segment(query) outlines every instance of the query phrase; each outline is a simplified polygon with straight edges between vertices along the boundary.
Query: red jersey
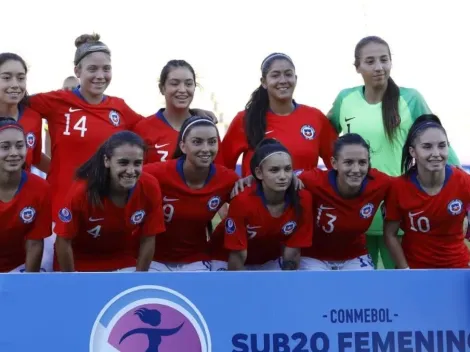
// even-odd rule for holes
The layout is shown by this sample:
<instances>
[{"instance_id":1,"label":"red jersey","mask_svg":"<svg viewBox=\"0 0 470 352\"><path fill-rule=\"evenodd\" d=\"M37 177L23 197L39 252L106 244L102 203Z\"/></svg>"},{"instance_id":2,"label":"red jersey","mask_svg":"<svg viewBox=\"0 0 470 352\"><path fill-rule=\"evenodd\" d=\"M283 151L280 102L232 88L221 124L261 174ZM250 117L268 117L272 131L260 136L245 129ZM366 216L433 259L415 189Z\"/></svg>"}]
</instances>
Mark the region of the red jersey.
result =
<instances>
[{"instance_id":1,"label":"red jersey","mask_svg":"<svg viewBox=\"0 0 470 352\"><path fill-rule=\"evenodd\" d=\"M18 190L12 200L6 203L0 201L0 272L8 272L25 263L26 254L25 249L25 240L41 240L50 236L52 232L51 223L51 211L50 188L49 184L40 177L23 170L20 183Z\"/></svg>"},{"instance_id":2,"label":"red jersey","mask_svg":"<svg viewBox=\"0 0 470 352\"><path fill-rule=\"evenodd\" d=\"M121 208L117 206L108 198L103 198L103 208L94 206L88 201L86 181L80 180L73 184L65 200L65 206L59 211L59 219L54 230L57 236L73 240L72 244L76 271L112 271L136 265L135 252L135 238L141 236L154 236L165 231L163 218L160 187L157 180L149 175L143 173L138 180L136 185L129 193L129 199L125 207ZM58 262L53 264L58 270Z\"/></svg>"},{"instance_id":3,"label":"red jersey","mask_svg":"<svg viewBox=\"0 0 470 352\"><path fill-rule=\"evenodd\" d=\"M78 89L71 91L60 90L30 96L30 107L47 119L51 143L51 163L48 178L52 191L53 217L56 222L58 212L63 197L68 191L73 181L76 170L96 152L100 145L116 132L126 130L132 130L135 125L142 117L129 108L121 98L106 96L100 104L88 104L81 95Z\"/></svg>"},{"instance_id":4,"label":"red jersey","mask_svg":"<svg viewBox=\"0 0 470 352\"><path fill-rule=\"evenodd\" d=\"M300 203L302 207L302 212L300 216L297 215L293 206L288 205L282 215L276 218L272 216L267 208L263 192L258 185L254 185L232 199L227 217L224 222L225 232L224 244L226 249L233 251L247 250L247 256L246 265L260 265L278 258L282 255L282 246L294 248L303 248L312 246L313 225L312 198L310 193L304 190L300 191Z\"/></svg>"},{"instance_id":5,"label":"red jersey","mask_svg":"<svg viewBox=\"0 0 470 352\"><path fill-rule=\"evenodd\" d=\"M337 134L329 121L323 113L317 109L303 105L296 105L295 110L288 116L280 116L268 111L266 117L267 125L265 134L267 138L272 138L276 139L284 145L289 151L292 156L294 168L298 170L317 168L319 156L321 157L328 168L331 167L330 161L332 154L334 141L337 139ZM245 110L238 113L231 123L222 142L222 148L225 165L230 169L234 169L240 155L243 155L242 160L242 175L246 176L251 174L249 166L253 151L248 144L244 127L244 122Z\"/></svg>"},{"instance_id":6,"label":"red jersey","mask_svg":"<svg viewBox=\"0 0 470 352\"><path fill-rule=\"evenodd\" d=\"M166 224L166 232L156 238L155 261L166 263L189 263L200 261L210 260L207 235L206 230L208 225L212 220L221 206L230 200L230 193L239 177L235 172L217 164L211 164L209 175L203 188L199 189L190 189L186 183L183 171L184 158L170 160L165 163L154 163L145 165L143 169L158 179L162 188L163 198L163 211Z\"/></svg>"},{"instance_id":7,"label":"red jersey","mask_svg":"<svg viewBox=\"0 0 470 352\"><path fill-rule=\"evenodd\" d=\"M446 166L446 176L443 187L439 193L433 196L426 193L417 181L416 172L408 176L403 174L392 183L390 194L386 201L386 220L395 221L401 221L401 227L404 232L402 243L402 247L409 266L413 268L469 268L469 253L464 243L463 224L466 213L465 208L470 202L470 176L460 169L450 166Z\"/></svg>"},{"instance_id":8,"label":"red jersey","mask_svg":"<svg viewBox=\"0 0 470 352\"><path fill-rule=\"evenodd\" d=\"M337 171L324 171L317 168L300 174L299 177L304 184L306 189L312 193L316 219L315 224L313 243L311 247L302 251L302 256L329 261L340 261L349 260L367 254L365 231L369 228L380 205L388 193L391 177L375 169L371 169L363 182L360 195L354 198L346 199L339 194L336 181Z\"/></svg>"},{"instance_id":9,"label":"red jersey","mask_svg":"<svg viewBox=\"0 0 470 352\"><path fill-rule=\"evenodd\" d=\"M30 171L32 165L37 165L41 161L42 147L42 119L40 115L33 110L29 108L20 109L19 113L18 122L22 127L24 131L26 140L27 153L25 162L26 164L26 170Z\"/></svg>"},{"instance_id":10,"label":"red jersey","mask_svg":"<svg viewBox=\"0 0 470 352\"><path fill-rule=\"evenodd\" d=\"M146 163L163 162L171 160L177 146L179 131L175 130L166 119L163 114L165 109L160 109L157 113L141 120L134 129L134 132L140 135L144 140L147 146ZM223 165L222 151L220 150L215 159L215 163ZM221 142L219 138L219 150L221 147Z\"/></svg>"}]
</instances>

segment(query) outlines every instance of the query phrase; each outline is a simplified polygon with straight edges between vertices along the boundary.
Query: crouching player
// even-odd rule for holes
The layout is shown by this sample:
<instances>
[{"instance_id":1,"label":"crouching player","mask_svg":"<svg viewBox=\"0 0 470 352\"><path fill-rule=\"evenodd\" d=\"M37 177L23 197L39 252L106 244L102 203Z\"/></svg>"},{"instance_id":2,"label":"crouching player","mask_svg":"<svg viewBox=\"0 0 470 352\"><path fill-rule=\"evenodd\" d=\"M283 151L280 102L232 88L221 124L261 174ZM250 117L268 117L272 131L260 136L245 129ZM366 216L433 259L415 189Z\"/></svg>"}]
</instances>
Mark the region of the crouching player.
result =
<instances>
[{"instance_id":1,"label":"crouching player","mask_svg":"<svg viewBox=\"0 0 470 352\"><path fill-rule=\"evenodd\" d=\"M77 180L72 186L58 215L59 220L55 228L57 236L56 245L57 263L62 271L114 271L118 270L133 271L148 271L155 249L155 236L165 230L163 218L161 191L157 180L142 172L145 146L143 140L133 132L123 131L112 135L87 162L77 170ZM137 262L135 258L135 238L140 240Z\"/></svg>"}]
</instances>

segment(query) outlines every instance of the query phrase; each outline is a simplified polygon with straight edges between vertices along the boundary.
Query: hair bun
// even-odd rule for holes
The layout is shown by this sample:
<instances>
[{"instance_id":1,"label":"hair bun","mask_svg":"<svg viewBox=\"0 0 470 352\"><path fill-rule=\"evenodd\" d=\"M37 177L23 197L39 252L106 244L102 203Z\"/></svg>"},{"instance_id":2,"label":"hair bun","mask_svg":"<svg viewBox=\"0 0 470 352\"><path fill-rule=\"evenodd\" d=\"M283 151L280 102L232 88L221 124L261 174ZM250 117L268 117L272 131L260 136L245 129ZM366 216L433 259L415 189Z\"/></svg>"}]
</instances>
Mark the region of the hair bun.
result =
<instances>
[{"instance_id":1,"label":"hair bun","mask_svg":"<svg viewBox=\"0 0 470 352\"><path fill-rule=\"evenodd\" d=\"M75 43L75 45L77 48L86 43L95 43L99 41L100 39L100 35L96 33L92 33L94 34L83 34L76 38Z\"/></svg>"}]
</instances>

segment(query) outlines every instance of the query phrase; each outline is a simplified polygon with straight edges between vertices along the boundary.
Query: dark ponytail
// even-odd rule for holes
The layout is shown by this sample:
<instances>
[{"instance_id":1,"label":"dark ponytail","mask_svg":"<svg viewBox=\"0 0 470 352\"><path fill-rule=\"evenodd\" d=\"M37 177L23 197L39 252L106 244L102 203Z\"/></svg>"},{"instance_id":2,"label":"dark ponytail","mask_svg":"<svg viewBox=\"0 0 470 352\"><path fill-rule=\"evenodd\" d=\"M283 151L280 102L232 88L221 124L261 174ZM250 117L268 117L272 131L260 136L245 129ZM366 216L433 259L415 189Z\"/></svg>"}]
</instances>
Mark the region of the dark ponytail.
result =
<instances>
[{"instance_id":1,"label":"dark ponytail","mask_svg":"<svg viewBox=\"0 0 470 352\"><path fill-rule=\"evenodd\" d=\"M87 180L87 190L88 200L94 207L103 207L102 199L109 195L110 184L109 173L109 169L104 166L105 155L109 160L112 156L115 149L123 145L137 146L144 151L146 150L146 146L141 137L134 133L129 131L122 131L114 134L105 142L100 147L95 154L78 169L76 173L76 179Z\"/></svg>"},{"instance_id":2,"label":"dark ponytail","mask_svg":"<svg viewBox=\"0 0 470 352\"><path fill-rule=\"evenodd\" d=\"M398 126L400 125L401 119L399 115L399 107L400 89L390 76L387 82L387 87L382 100L382 116L385 133L389 142L393 143ZM390 48L387 42L381 38L376 36L369 36L360 40L355 47L355 60L354 64L357 69L360 65L361 57L361 52L364 46L368 45L370 43L374 43L383 45L387 47L389 56L391 61L391 53Z\"/></svg>"},{"instance_id":3,"label":"dark ponytail","mask_svg":"<svg viewBox=\"0 0 470 352\"><path fill-rule=\"evenodd\" d=\"M250 148L255 149L258 144L264 139L267 125L266 116L269 109L269 98L267 90L261 85L251 94L250 99L245 107L244 129L247 137L247 141ZM261 66L262 78L265 79L274 61L279 60L286 60L294 66L292 59L287 55L280 53L273 53L264 59Z\"/></svg>"},{"instance_id":4,"label":"dark ponytail","mask_svg":"<svg viewBox=\"0 0 470 352\"><path fill-rule=\"evenodd\" d=\"M210 118L198 116L191 116L190 118L186 119L180 129L176 145L175 151L172 157L173 159L177 159L184 155L180 147L180 142L185 140L187 136L192 129L197 126L211 126L216 129L218 135L218 129Z\"/></svg>"},{"instance_id":5,"label":"dark ponytail","mask_svg":"<svg viewBox=\"0 0 470 352\"><path fill-rule=\"evenodd\" d=\"M286 153L290 155L289 151L284 147L281 143L274 139L263 139L258 145L255 149L252 157L250 163L250 170L257 183L261 185L261 180L257 179L255 170L266 157L273 153L280 152ZM292 178L290 185L286 191L287 197L293 206L297 216L300 217L302 213L302 207L300 201L299 191L295 187L295 183Z\"/></svg>"},{"instance_id":6,"label":"dark ponytail","mask_svg":"<svg viewBox=\"0 0 470 352\"><path fill-rule=\"evenodd\" d=\"M416 138L429 128L438 128L447 136L446 130L444 128L440 120L436 115L432 114L424 114L417 118L414 122L410 128L404 145L402 151L402 172L408 175L415 171L416 171L416 165L412 156L409 151L410 147L414 147Z\"/></svg>"}]
</instances>

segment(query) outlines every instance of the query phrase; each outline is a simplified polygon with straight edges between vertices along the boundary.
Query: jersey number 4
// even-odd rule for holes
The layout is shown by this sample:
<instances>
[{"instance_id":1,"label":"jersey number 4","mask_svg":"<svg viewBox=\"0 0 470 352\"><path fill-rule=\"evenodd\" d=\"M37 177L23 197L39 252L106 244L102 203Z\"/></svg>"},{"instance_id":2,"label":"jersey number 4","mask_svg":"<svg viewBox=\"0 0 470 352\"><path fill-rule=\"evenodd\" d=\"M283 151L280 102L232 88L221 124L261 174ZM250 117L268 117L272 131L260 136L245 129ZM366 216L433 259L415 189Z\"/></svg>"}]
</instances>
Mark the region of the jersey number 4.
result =
<instances>
[{"instance_id":1,"label":"jersey number 4","mask_svg":"<svg viewBox=\"0 0 470 352\"><path fill-rule=\"evenodd\" d=\"M74 125L72 129L78 131L80 131L80 137L84 137L87 130L86 124L87 120L86 116L82 116ZM71 135L70 129L71 115L68 113L65 114L66 121L65 132L64 130L63 135L67 135L67 136Z\"/></svg>"}]
</instances>

